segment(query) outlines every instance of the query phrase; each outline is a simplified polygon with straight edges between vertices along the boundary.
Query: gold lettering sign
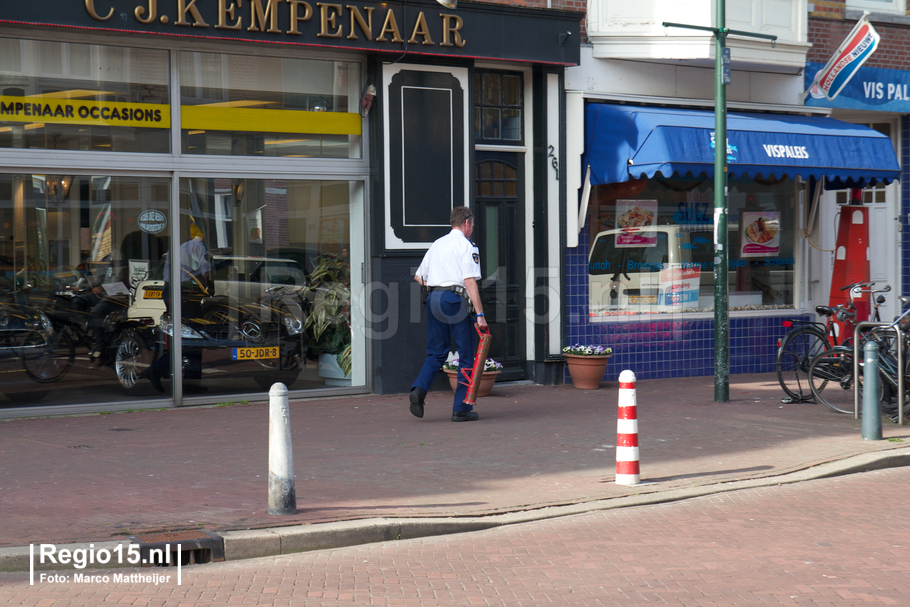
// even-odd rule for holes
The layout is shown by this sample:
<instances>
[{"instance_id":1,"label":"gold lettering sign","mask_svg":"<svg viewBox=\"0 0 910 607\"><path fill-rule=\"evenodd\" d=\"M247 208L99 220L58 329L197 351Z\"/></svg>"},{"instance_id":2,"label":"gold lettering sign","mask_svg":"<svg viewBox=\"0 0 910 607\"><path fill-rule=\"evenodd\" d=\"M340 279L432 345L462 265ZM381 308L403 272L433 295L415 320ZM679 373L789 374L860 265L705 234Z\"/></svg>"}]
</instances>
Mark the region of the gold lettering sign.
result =
<instances>
[{"instance_id":1,"label":"gold lettering sign","mask_svg":"<svg viewBox=\"0 0 910 607\"><path fill-rule=\"evenodd\" d=\"M256 32L261 30L270 33L282 33L278 26L278 5L282 0L268 0L264 10L260 0L251 0L251 24L247 31ZM270 23L270 27L267 30L265 24L268 19ZM257 28L257 21L260 23Z\"/></svg>"},{"instance_id":2,"label":"gold lettering sign","mask_svg":"<svg viewBox=\"0 0 910 607\"><path fill-rule=\"evenodd\" d=\"M454 46L460 48L464 47L465 43L459 31L463 26L463 21L458 15L449 15L440 13L443 23L443 40L439 46L452 46L453 44L450 40L450 35L454 37ZM451 24L454 20L454 25Z\"/></svg>"},{"instance_id":3,"label":"gold lettering sign","mask_svg":"<svg viewBox=\"0 0 910 607\"><path fill-rule=\"evenodd\" d=\"M386 33L391 33L392 37L391 41L395 43L403 43L404 41L400 34L397 22L394 13L390 7L387 11L385 19L379 36L375 40L382 42L389 41L386 37Z\"/></svg>"},{"instance_id":4,"label":"gold lettering sign","mask_svg":"<svg viewBox=\"0 0 910 607\"><path fill-rule=\"evenodd\" d=\"M301 0L287 0L290 11L290 27L287 33L291 34L300 35L301 32L298 29L298 21L308 21L312 16L312 8L310 4ZM304 9L304 15L300 18L298 11L298 5L303 5Z\"/></svg>"},{"instance_id":5,"label":"gold lettering sign","mask_svg":"<svg viewBox=\"0 0 910 607\"><path fill-rule=\"evenodd\" d=\"M411 36L408 42L411 43L415 43L418 35L423 37L424 41L421 43L424 45L434 45L434 44L431 38L429 30L424 13L421 11L416 22Z\"/></svg>"},{"instance_id":6,"label":"gold lettering sign","mask_svg":"<svg viewBox=\"0 0 910 607\"><path fill-rule=\"evenodd\" d=\"M111 7L108 13L105 17L101 17L96 11L94 4L94 0L85 0L86 9L90 16L95 19L99 21L104 21L108 19L113 15L114 11L113 7Z\"/></svg>"},{"instance_id":7,"label":"gold lettering sign","mask_svg":"<svg viewBox=\"0 0 910 607\"><path fill-rule=\"evenodd\" d=\"M235 23L229 25L226 20L230 19L232 22L235 18L235 9L241 9L243 0L237 0L228 7L226 5L226 0L218 0L218 22L215 26L216 29L240 30L242 26L242 19L238 16Z\"/></svg>"},{"instance_id":8,"label":"gold lettering sign","mask_svg":"<svg viewBox=\"0 0 910 607\"><path fill-rule=\"evenodd\" d=\"M214 29L280 35L302 36L301 26L313 18L314 9L308 0L197 0L176 0L176 8L171 3L175 0L136 0L132 12L135 22L144 26L162 24L206 29L210 27L206 17L214 21ZM320 38L344 39L354 41L364 39L369 42L400 44L405 43L395 10L407 17L404 6L383 3L372 6L345 5L325 2L316 2L319 12L318 31L309 30L308 34ZM439 13L440 21L435 21L432 29L425 12L419 11L415 20L413 16L401 24L411 30L408 43L435 47L434 34L440 47L464 48L466 42L462 35L464 21L459 15ZM87 13L92 19L103 22L111 19L116 11L109 0L83 0ZM377 37L373 29L373 14L378 5L383 7L382 24ZM178 10L176 19L160 13L164 6ZM343 30L346 23L348 27L347 35Z\"/></svg>"},{"instance_id":9,"label":"gold lettering sign","mask_svg":"<svg viewBox=\"0 0 910 607\"><path fill-rule=\"evenodd\" d=\"M336 17L342 10L342 6L337 4L330 4L316 3L320 10L320 31L316 37L342 38L342 28L340 25L336 26ZM329 31L330 26L333 31Z\"/></svg>"},{"instance_id":10,"label":"gold lettering sign","mask_svg":"<svg viewBox=\"0 0 910 607\"><path fill-rule=\"evenodd\" d=\"M354 31L355 20L368 40L372 40L372 13L375 7L368 7L364 9L367 14L366 22L358 8L354 6L349 5L345 8L349 9L351 19L350 22L350 32L346 39L355 40L358 38Z\"/></svg>"},{"instance_id":11,"label":"gold lettering sign","mask_svg":"<svg viewBox=\"0 0 910 607\"><path fill-rule=\"evenodd\" d=\"M170 128L170 109L168 105L140 103L112 102L48 98L36 95L24 97L0 96L0 122L35 123L118 126L148 128Z\"/></svg>"},{"instance_id":12,"label":"gold lettering sign","mask_svg":"<svg viewBox=\"0 0 910 607\"><path fill-rule=\"evenodd\" d=\"M148 24L154 21L157 16L157 0L148 0L149 8L147 9L143 6L137 6L134 11L135 18L141 23ZM142 17L148 12L148 16L146 19Z\"/></svg>"},{"instance_id":13,"label":"gold lettering sign","mask_svg":"<svg viewBox=\"0 0 910 607\"><path fill-rule=\"evenodd\" d=\"M194 27L208 28L209 27L202 17L197 7L195 6L196 0L190 0L188 5L185 0L178 0L178 8L179 18L175 25L190 25L186 20L186 13L190 12L194 21L192 25Z\"/></svg>"}]
</instances>

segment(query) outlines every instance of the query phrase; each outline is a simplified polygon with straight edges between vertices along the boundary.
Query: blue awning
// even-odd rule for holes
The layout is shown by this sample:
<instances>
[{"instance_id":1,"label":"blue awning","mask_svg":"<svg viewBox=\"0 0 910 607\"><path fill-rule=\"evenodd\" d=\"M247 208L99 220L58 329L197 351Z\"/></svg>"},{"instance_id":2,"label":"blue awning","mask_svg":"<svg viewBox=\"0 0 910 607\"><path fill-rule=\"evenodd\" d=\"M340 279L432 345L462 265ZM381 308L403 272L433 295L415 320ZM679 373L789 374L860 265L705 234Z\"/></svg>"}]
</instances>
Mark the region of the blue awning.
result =
<instances>
[{"instance_id":1,"label":"blue awning","mask_svg":"<svg viewBox=\"0 0 910 607\"><path fill-rule=\"evenodd\" d=\"M824 117L737 113L729 112L727 118L727 141L728 169L730 176L765 179L800 176L805 179L825 177L828 189L858 187L898 179L900 167L889 137L869 128ZM624 182L632 179L649 178L659 173L664 177L676 176L714 177L714 113L709 111L625 106L590 103L586 109L586 159L582 166L590 166L592 185Z\"/></svg>"}]
</instances>

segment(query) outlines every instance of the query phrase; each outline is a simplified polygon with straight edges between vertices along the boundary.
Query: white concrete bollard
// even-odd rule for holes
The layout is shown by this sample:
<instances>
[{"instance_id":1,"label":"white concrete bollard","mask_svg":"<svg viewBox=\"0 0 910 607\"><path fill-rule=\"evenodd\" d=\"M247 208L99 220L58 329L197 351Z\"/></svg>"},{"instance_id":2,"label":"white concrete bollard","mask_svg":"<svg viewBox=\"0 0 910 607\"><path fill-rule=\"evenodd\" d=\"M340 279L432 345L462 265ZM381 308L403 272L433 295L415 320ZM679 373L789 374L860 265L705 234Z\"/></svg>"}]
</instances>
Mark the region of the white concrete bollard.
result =
<instances>
[{"instance_id":1,"label":"white concrete bollard","mask_svg":"<svg viewBox=\"0 0 910 607\"><path fill-rule=\"evenodd\" d=\"M617 428L616 472L615 483L623 485L636 485L640 483L639 451L636 390L635 386L636 378L632 370L623 370L619 378L619 402Z\"/></svg>"},{"instance_id":2,"label":"white concrete bollard","mask_svg":"<svg viewBox=\"0 0 910 607\"><path fill-rule=\"evenodd\" d=\"M268 487L268 513L274 515L297 514L295 485L289 417L288 391L284 383L274 383L269 392L270 399L269 420L269 464Z\"/></svg>"}]
</instances>

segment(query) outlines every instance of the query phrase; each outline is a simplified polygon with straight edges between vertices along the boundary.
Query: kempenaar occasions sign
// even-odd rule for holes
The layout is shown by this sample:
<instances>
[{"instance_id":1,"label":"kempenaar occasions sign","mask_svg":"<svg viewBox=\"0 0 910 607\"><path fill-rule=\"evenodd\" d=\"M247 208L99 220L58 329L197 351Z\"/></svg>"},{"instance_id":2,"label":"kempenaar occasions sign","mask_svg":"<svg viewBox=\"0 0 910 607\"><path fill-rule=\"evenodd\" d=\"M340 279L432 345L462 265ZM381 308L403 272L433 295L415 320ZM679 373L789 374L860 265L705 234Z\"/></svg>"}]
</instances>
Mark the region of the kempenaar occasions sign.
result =
<instances>
[{"instance_id":1,"label":"kempenaar occasions sign","mask_svg":"<svg viewBox=\"0 0 910 607\"><path fill-rule=\"evenodd\" d=\"M410 0L406 2L322 2L311 0L44 0L40 2L0 2L0 23L61 26L90 29L315 46L416 54L465 56L475 58L509 59L568 65L579 63L580 12L517 8L509 6L464 2L455 10L447 10L433 0Z\"/></svg>"}]
</instances>

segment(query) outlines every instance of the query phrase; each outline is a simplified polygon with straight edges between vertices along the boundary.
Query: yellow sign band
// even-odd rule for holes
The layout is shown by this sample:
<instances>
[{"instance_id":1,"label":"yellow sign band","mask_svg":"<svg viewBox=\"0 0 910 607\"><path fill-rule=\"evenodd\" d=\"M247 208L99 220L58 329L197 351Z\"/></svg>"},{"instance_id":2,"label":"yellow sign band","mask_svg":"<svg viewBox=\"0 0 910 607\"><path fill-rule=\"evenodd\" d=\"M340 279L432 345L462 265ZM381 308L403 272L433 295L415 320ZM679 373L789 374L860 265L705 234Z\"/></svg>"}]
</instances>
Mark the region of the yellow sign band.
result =
<instances>
[{"instance_id":1,"label":"yellow sign band","mask_svg":"<svg viewBox=\"0 0 910 607\"><path fill-rule=\"evenodd\" d=\"M181 117L182 129L188 130L287 133L341 135L361 135L362 119L358 113L323 112L292 110L282 110L247 108L199 106L181 106Z\"/></svg>"},{"instance_id":2,"label":"yellow sign band","mask_svg":"<svg viewBox=\"0 0 910 607\"><path fill-rule=\"evenodd\" d=\"M84 125L124 126L147 128L170 128L170 109L168 105L156 104L63 99L36 95L23 97L0 96L0 122L69 124Z\"/></svg>"}]
</instances>

